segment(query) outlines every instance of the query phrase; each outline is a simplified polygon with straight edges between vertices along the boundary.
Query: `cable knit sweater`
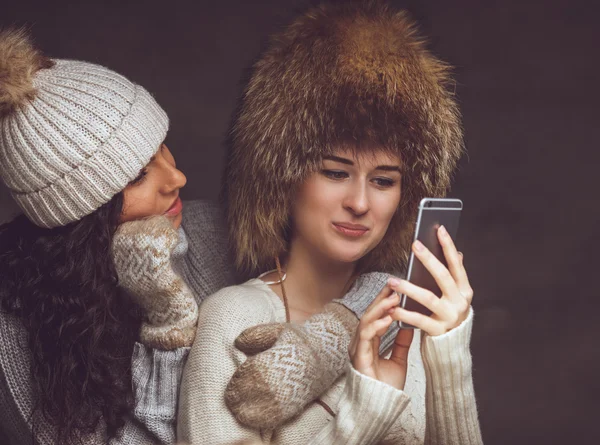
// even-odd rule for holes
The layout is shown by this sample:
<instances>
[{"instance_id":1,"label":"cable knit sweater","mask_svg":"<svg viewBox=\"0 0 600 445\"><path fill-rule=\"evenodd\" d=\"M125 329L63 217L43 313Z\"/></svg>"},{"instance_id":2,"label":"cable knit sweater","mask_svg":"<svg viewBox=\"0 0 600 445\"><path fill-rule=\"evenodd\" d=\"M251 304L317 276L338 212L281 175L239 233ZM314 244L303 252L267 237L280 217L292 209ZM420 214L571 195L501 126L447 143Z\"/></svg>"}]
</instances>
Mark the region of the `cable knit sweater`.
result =
<instances>
[{"instance_id":1,"label":"cable knit sweater","mask_svg":"<svg viewBox=\"0 0 600 445\"><path fill-rule=\"evenodd\" d=\"M224 394L227 383L235 371L247 357L233 346L235 338L246 328L264 323L285 321L285 307L280 298L261 279L253 279L241 285L225 288L208 298L200 308L197 334L185 367L181 389L178 420L178 439L193 444L231 444L242 439L252 439L281 444L362 444L382 443L389 444L482 444L478 421L471 372L471 360L469 345L473 316L472 310L461 325L444 335L433 337L416 332L409 351L407 379L404 392L361 374L349 366L347 372L316 402L309 404L302 414L275 430L261 431L248 428L237 422L225 405Z\"/></svg>"}]
</instances>

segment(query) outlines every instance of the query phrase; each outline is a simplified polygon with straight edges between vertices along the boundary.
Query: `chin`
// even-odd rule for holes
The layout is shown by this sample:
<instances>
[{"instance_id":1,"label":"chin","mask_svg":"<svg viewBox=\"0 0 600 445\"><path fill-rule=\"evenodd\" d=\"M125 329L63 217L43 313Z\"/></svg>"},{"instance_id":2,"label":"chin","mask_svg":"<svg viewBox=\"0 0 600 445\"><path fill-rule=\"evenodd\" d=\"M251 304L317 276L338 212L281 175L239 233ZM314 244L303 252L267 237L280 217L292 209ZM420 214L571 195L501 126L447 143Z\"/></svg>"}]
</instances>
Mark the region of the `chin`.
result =
<instances>
[{"instance_id":1,"label":"chin","mask_svg":"<svg viewBox=\"0 0 600 445\"><path fill-rule=\"evenodd\" d=\"M176 217L172 218L170 218L174 229L178 229L180 227L182 220L182 215L180 212Z\"/></svg>"},{"instance_id":2,"label":"chin","mask_svg":"<svg viewBox=\"0 0 600 445\"><path fill-rule=\"evenodd\" d=\"M338 245L332 246L328 249L330 258L335 261L346 263L352 263L358 261L369 252L364 245L348 245L347 243L343 243L346 245Z\"/></svg>"}]
</instances>

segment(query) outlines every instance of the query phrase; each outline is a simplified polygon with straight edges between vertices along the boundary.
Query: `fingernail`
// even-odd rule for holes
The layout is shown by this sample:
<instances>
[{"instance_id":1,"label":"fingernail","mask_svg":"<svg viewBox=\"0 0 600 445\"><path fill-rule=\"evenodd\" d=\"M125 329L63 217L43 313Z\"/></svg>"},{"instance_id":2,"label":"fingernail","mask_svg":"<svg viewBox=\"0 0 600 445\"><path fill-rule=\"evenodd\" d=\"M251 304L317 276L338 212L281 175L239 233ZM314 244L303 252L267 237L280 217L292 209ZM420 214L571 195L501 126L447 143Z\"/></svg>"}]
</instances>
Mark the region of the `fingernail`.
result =
<instances>
[{"instance_id":1,"label":"fingernail","mask_svg":"<svg viewBox=\"0 0 600 445\"><path fill-rule=\"evenodd\" d=\"M423 251L424 246L423 245L419 240L417 240L414 242L414 246L417 251Z\"/></svg>"},{"instance_id":2,"label":"fingernail","mask_svg":"<svg viewBox=\"0 0 600 445\"><path fill-rule=\"evenodd\" d=\"M397 295L397 294L395 291L391 293L387 298L392 299L396 297Z\"/></svg>"},{"instance_id":3,"label":"fingernail","mask_svg":"<svg viewBox=\"0 0 600 445\"><path fill-rule=\"evenodd\" d=\"M397 278L389 278L388 280L388 284L393 287L395 286L399 286L401 284L401 280Z\"/></svg>"},{"instance_id":4,"label":"fingernail","mask_svg":"<svg viewBox=\"0 0 600 445\"><path fill-rule=\"evenodd\" d=\"M439 227L439 231L442 236L447 236L448 234L447 230L445 229L444 225L442 225Z\"/></svg>"}]
</instances>

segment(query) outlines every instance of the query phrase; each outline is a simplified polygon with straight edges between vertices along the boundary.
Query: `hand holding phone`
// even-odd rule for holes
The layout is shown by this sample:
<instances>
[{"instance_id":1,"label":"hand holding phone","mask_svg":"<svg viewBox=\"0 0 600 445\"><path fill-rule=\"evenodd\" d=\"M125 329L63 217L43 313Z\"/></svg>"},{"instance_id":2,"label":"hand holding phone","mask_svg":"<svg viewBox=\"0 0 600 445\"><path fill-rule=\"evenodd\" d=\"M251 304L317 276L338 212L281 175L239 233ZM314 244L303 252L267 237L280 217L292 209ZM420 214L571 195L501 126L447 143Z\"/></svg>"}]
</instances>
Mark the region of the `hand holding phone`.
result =
<instances>
[{"instance_id":1,"label":"hand holding phone","mask_svg":"<svg viewBox=\"0 0 600 445\"><path fill-rule=\"evenodd\" d=\"M400 305L393 311L393 318L398 320L401 328L419 328L432 335L440 335L459 325L468 315L473 295L462 259L456 248L452 239L456 235L462 203L459 199L426 198L421 201L406 281L391 277L389 284L401 297Z\"/></svg>"}]
</instances>

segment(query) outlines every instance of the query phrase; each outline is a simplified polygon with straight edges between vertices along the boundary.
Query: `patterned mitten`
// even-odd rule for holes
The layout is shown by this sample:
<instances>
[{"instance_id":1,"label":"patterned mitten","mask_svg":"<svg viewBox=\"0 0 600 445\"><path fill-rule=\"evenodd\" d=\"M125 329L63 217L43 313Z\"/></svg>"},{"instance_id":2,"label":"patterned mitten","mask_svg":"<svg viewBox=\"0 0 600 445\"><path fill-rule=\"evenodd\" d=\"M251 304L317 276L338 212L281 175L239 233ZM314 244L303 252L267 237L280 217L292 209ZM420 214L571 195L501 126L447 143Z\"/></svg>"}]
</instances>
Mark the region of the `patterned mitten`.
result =
<instances>
[{"instance_id":1,"label":"patterned mitten","mask_svg":"<svg viewBox=\"0 0 600 445\"><path fill-rule=\"evenodd\" d=\"M198 314L198 307L193 294L184 281L173 269L172 257L179 238L178 230L173 228L171 221L164 214L148 218L124 223L118 227L113 239L112 254L119 280L119 285L127 291L144 312L144 319L140 333L140 341L151 347L168 350L191 345L195 337Z\"/></svg>"},{"instance_id":2,"label":"patterned mitten","mask_svg":"<svg viewBox=\"0 0 600 445\"><path fill-rule=\"evenodd\" d=\"M341 305L347 301L360 301L361 308L363 300L372 300L386 284L388 274L366 274L359 277L344 298L328 304L323 312L312 317L301 325L277 323L257 326L243 331L235 342L236 347L250 356L236 371L228 384L225 394L225 404L241 423L256 428L272 429L302 412L305 406L316 399L342 375L349 361L348 347L358 323L357 314Z\"/></svg>"}]
</instances>

